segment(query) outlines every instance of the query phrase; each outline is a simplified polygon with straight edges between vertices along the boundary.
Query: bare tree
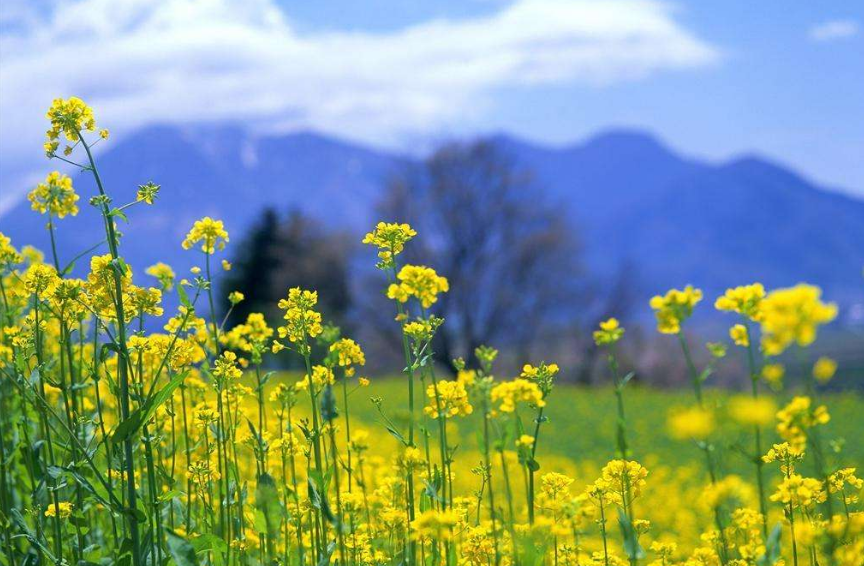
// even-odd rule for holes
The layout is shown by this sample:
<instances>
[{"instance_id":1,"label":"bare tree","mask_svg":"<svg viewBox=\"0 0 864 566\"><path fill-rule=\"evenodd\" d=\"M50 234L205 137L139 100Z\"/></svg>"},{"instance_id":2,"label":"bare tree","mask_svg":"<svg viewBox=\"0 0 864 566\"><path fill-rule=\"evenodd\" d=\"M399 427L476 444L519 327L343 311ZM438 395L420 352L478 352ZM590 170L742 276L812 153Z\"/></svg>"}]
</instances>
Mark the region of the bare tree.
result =
<instances>
[{"instance_id":1,"label":"bare tree","mask_svg":"<svg viewBox=\"0 0 864 566\"><path fill-rule=\"evenodd\" d=\"M450 291L439 300L438 310L447 320L436 349L437 358L446 362L456 356L471 357L475 347L483 343L498 345L528 344L542 325L571 323L577 311L578 287L580 283L579 250L574 233L565 215L549 203L529 172L519 168L512 158L491 141L446 143L419 165L408 168L390 180L381 209L382 217L411 223L423 237L411 243L408 261L428 264L450 280Z\"/></svg>"}]
</instances>

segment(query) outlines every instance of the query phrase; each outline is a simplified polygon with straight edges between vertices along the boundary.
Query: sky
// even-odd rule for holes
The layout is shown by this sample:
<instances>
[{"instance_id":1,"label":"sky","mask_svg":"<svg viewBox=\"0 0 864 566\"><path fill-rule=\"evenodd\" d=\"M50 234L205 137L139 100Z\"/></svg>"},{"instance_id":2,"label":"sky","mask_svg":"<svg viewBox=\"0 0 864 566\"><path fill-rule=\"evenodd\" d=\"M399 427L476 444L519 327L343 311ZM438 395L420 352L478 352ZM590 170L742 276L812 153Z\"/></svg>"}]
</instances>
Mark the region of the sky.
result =
<instances>
[{"instance_id":1,"label":"sky","mask_svg":"<svg viewBox=\"0 0 864 566\"><path fill-rule=\"evenodd\" d=\"M412 152L445 137L504 132L549 145L574 143L607 128L645 128L682 153L716 162L752 152L786 164L816 182L864 197L864 2L857 0L810 2L779 0L506 0L321 0L314 2L275 0L4 0L0 5L0 213L51 167L41 149L46 124L43 116L53 97L78 95L95 107L98 124L111 129L113 141L151 123L235 122L263 134L311 129L385 148Z\"/></svg>"}]
</instances>

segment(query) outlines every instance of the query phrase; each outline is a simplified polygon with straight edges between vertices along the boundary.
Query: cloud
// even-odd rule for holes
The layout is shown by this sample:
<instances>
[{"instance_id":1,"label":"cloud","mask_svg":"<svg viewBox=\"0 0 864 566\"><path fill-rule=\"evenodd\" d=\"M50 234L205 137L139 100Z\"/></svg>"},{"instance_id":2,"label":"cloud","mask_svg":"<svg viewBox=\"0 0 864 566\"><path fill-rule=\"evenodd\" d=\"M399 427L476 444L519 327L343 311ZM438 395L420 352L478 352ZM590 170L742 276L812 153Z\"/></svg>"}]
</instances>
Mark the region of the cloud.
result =
<instances>
[{"instance_id":1,"label":"cloud","mask_svg":"<svg viewBox=\"0 0 864 566\"><path fill-rule=\"evenodd\" d=\"M95 106L99 123L121 135L147 123L233 120L259 129L282 130L304 127L378 143L392 143L406 135L468 121L491 109L489 101L496 88L529 88L547 84L583 84L592 87L642 79L659 72L687 70L713 64L720 56L718 50L678 24L669 5L651 0L570 1L562 0L517 0L492 14L472 19L427 21L384 33L353 31L298 31L274 0L81 0L58 2L41 14L9 8L6 14L27 14L19 18L4 18L0 33L0 111L4 118L0 127L0 180L6 184L0 202L9 201L8 178L31 173L40 154L45 110L54 96L78 95Z\"/></svg>"},{"instance_id":2,"label":"cloud","mask_svg":"<svg viewBox=\"0 0 864 566\"><path fill-rule=\"evenodd\" d=\"M859 30L859 26L857 22L853 20L835 20L818 24L811 27L808 34L811 40L819 42L823 42L849 38L858 34Z\"/></svg>"}]
</instances>

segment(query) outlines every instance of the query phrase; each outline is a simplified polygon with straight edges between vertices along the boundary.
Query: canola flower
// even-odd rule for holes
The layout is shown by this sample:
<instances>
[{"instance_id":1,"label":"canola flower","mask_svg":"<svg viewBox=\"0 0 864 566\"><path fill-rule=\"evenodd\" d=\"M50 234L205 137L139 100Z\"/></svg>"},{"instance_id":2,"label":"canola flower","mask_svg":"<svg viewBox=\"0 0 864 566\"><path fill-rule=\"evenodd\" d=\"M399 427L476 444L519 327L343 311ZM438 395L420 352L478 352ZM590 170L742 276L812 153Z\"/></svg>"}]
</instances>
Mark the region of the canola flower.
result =
<instances>
[{"instance_id":1,"label":"canola flower","mask_svg":"<svg viewBox=\"0 0 864 566\"><path fill-rule=\"evenodd\" d=\"M418 233L406 224L379 223L362 241L376 248L394 313L405 363L400 399L371 398L378 422L364 421L355 409L367 403L366 355L360 343L326 322L313 289L287 288L278 325L257 311L230 327L216 316L216 299L233 307L245 299L239 290L216 290L209 259L230 243L223 221L208 217L194 223L181 247L205 253L205 261L183 280L164 262L149 266L140 278L122 258L114 219L130 206L160 206L158 184L139 185L134 202L114 210L90 148L110 136L97 128L94 111L75 97L52 102L45 153L81 154L97 186L89 199L101 212L108 252L80 262L88 270L82 279L65 272L54 248L47 255L0 235L0 558L4 564L194 564L236 566L273 565L548 566L770 566L799 563L859 566L864 550L864 511L861 506L862 480L846 461L841 441L822 442L831 420L817 387L835 376L837 362L819 358L805 376L807 393L780 397L759 387L781 387L784 367L771 358L793 344L806 348L836 312L811 285L770 292L757 283L728 290L714 305L739 317L729 338L746 355L753 354L751 394L702 398L700 387L726 359L727 343L710 342L707 366L697 369L683 331L703 295L696 289L672 290L651 300L660 333L677 335L694 387L695 403L669 413L669 435L701 460L679 465L656 460L651 447L665 432L639 430L626 420L624 389L634 375L619 368L618 347L626 348L625 330L615 317L602 321L592 336L606 354L618 410L593 422L574 414L578 428L564 435L549 415L568 367L543 361L525 364L512 380L496 377L497 349L479 346L470 361L454 360L452 377L431 361L443 321L434 311L450 283L431 266L400 265L400 256ZM76 214L78 197L67 178L53 174L30 195L35 210L51 219ZM606 440L603 462L554 455L592 424ZM303 365L297 374L275 374L266 370L282 350ZM728 472L742 456L765 475L747 476ZM765 436L768 451L740 440L751 430ZM166 313L165 298L176 294L177 311ZM219 259L222 272L231 269L231 261Z\"/></svg>"}]
</instances>

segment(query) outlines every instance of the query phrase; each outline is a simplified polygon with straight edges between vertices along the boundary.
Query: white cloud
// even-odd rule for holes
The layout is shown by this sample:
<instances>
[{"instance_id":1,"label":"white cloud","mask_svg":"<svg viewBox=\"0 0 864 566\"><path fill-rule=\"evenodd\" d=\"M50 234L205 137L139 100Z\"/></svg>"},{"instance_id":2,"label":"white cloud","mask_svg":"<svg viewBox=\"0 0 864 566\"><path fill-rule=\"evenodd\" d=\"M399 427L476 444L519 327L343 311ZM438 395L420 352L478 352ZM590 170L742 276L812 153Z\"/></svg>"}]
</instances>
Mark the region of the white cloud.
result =
<instances>
[{"instance_id":1,"label":"white cloud","mask_svg":"<svg viewBox=\"0 0 864 566\"><path fill-rule=\"evenodd\" d=\"M835 20L818 24L811 27L808 34L811 40L821 42L850 38L858 34L859 30L859 26L857 22L853 20Z\"/></svg>"},{"instance_id":2,"label":"white cloud","mask_svg":"<svg viewBox=\"0 0 864 566\"><path fill-rule=\"evenodd\" d=\"M387 33L335 31L300 33L273 0L79 0L58 2L37 22L31 13L10 25L6 17L0 39L0 112L4 116L0 128L0 179L29 172L40 154L45 110L54 96L79 95L95 107L99 123L121 134L146 123L239 120L258 128L281 129L308 127L381 143L392 142L403 135L462 122L483 111L494 88L578 82L593 86L640 79L655 73L703 67L719 59L718 51L678 23L670 6L653 0L519 0L488 16L463 20L432 20ZM0 212L11 193L8 180L0 201Z\"/></svg>"}]
</instances>

